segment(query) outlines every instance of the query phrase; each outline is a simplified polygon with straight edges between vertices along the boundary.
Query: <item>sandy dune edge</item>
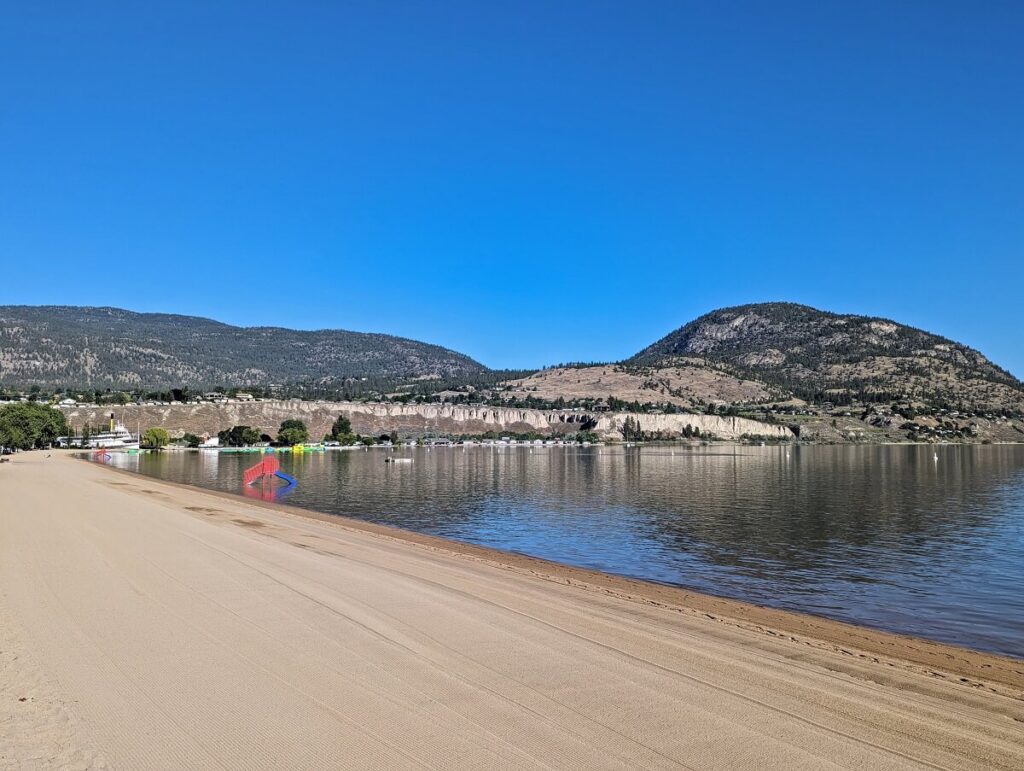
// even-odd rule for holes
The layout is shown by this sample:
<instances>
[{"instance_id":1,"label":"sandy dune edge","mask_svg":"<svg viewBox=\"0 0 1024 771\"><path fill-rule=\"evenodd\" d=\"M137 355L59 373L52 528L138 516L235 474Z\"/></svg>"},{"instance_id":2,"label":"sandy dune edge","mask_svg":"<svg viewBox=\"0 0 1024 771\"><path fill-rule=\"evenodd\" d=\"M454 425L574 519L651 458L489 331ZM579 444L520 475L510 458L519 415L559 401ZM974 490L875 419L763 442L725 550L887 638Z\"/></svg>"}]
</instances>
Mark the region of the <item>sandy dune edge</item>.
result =
<instances>
[{"instance_id":1,"label":"sandy dune edge","mask_svg":"<svg viewBox=\"0 0 1024 771\"><path fill-rule=\"evenodd\" d=\"M81 767L148 768L416 767L421 768L1024 768L1024 702L1020 697L1020 662L934 645L925 654L944 657L945 667L894 655L917 641L777 612L374 527L330 522L124 474L34 452L0 468L0 626L16 631L0 638L5 686L0 692L0 765L30 767L60 760L38 758L38 732L45 733ZM7 683L32 683L40 699L17 701ZM50 720L39 703L61 704L61 718ZM845 647L837 636L844 628L863 636Z\"/></svg>"}]
</instances>

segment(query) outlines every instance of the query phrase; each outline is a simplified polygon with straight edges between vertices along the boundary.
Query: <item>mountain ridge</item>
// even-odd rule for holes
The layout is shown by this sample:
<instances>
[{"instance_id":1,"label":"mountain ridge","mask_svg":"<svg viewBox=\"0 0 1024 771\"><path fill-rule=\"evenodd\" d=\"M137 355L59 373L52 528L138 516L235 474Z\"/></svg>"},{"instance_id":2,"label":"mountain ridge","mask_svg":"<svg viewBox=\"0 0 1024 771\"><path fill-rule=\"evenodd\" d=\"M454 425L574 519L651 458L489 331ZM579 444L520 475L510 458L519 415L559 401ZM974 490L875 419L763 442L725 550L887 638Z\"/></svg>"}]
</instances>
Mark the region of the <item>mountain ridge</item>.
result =
<instances>
[{"instance_id":1,"label":"mountain ridge","mask_svg":"<svg viewBox=\"0 0 1024 771\"><path fill-rule=\"evenodd\" d=\"M885 318L832 312L794 303L776 302L748 304L713 310L681 326L631 357L626 363L643 366L698 362L725 369L735 375L755 378L809 400L850 397L867 401L913 399L930 402L985 404L998 407L1008 402L1024 402L1024 384L1006 370L995 364L977 350L956 341Z\"/></svg>"},{"instance_id":2,"label":"mountain ridge","mask_svg":"<svg viewBox=\"0 0 1024 771\"><path fill-rule=\"evenodd\" d=\"M506 383L504 391L525 399L602 401L671 402L678 407L701 410L707 405L777 402L794 398L812 403L856 403L907 402L934 408L969 408L1024 413L1024 383L968 345L885 318L832 312L790 302L743 304L711 311L679 327L619 364L546 370ZM43 386L124 389L291 384L323 385L328 392L357 378L384 378L390 382L437 379L486 389L483 379L501 375L458 351L388 334L329 329L296 330L275 326L236 326L209 318L165 313L141 313L107 306L0 306L0 385L7 387Z\"/></svg>"},{"instance_id":3,"label":"mountain ridge","mask_svg":"<svg viewBox=\"0 0 1024 771\"><path fill-rule=\"evenodd\" d=\"M391 335L335 329L297 330L274 326L239 327L208 318L178 314L142 313L113 307L0 305L0 382L6 385L85 386L114 388L261 384L365 376L427 377L482 372L488 368L465 355L440 346Z\"/></svg>"}]
</instances>

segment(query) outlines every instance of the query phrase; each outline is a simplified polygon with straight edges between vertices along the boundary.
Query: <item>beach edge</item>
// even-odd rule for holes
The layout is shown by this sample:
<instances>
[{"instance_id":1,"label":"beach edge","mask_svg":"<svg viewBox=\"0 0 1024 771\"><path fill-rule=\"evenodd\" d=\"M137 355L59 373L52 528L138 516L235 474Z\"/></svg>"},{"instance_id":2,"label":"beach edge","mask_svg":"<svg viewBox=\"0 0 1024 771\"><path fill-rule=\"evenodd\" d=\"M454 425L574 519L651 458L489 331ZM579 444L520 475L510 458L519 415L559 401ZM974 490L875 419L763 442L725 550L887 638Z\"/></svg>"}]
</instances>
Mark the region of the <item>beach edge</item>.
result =
<instances>
[{"instance_id":1,"label":"beach edge","mask_svg":"<svg viewBox=\"0 0 1024 771\"><path fill-rule=\"evenodd\" d=\"M69 453L60 457L69 461L88 462L113 474L259 509L264 512L321 522L332 526L410 544L458 558L474 560L538 579L694 616L801 645L839 653L853 663L867 663L912 671L976 690L988 691L1024 701L1024 660L831 619L797 611L773 608L735 599L571 565L537 557L332 514L281 503L261 501L236 494L158 478L89 461L86 457Z\"/></svg>"}]
</instances>

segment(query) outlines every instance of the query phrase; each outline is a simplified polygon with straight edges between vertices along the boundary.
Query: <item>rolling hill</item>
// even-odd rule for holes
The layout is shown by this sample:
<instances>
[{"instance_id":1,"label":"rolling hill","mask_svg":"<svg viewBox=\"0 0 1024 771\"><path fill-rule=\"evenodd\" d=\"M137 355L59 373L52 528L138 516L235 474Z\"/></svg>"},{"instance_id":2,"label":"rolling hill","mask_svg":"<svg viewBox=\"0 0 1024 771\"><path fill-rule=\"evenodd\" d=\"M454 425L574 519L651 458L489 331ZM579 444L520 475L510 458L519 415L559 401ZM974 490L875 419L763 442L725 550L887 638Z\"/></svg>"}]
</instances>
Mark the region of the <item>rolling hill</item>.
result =
<instances>
[{"instance_id":1,"label":"rolling hill","mask_svg":"<svg viewBox=\"0 0 1024 771\"><path fill-rule=\"evenodd\" d=\"M964 406L975 408L1024 410L1024 384L968 346L886 319L828 312L793 303L765 303L718 309L690 322L633 356L627 363L636 366L706 365L783 389L811 401L857 399L868 401L908 400L933 405Z\"/></svg>"},{"instance_id":2,"label":"rolling hill","mask_svg":"<svg viewBox=\"0 0 1024 771\"><path fill-rule=\"evenodd\" d=\"M886 319L829 312L791 303L762 303L715 310L684 325L622 363L584 367L561 367L507 381L501 391L503 399L534 397L551 401L602 400L612 396L627 402L666 404L701 411L706 404L767 404L796 398L815 403L885 402L904 401L929 407L1024 413L1024 384L966 345ZM467 356L441 347L394 336L337 330L299 331L275 327L238 327L203 318L165 314L138 313L112 308L53 306L0 306L0 385L8 387L106 388L117 389L172 387L245 386L296 383L331 383L355 377L405 379L438 377L445 384L467 383L488 390L497 374Z\"/></svg>"},{"instance_id":3,"label":"rolling hill","mask_svg":"<svg viewBox=\"0 0 1024 771\"><path fill-rule=\"evenodd\" d=\"M487 368L465 355L434 345L389 335L336 330L300 331L275 327L238 327L203 318L168 314L140 313L106 307L35 306L0 306L0 385L19 387L31 385L107 388L249 385L367 376L412 377L473 375Z\"/></svg>"}]
</instances>

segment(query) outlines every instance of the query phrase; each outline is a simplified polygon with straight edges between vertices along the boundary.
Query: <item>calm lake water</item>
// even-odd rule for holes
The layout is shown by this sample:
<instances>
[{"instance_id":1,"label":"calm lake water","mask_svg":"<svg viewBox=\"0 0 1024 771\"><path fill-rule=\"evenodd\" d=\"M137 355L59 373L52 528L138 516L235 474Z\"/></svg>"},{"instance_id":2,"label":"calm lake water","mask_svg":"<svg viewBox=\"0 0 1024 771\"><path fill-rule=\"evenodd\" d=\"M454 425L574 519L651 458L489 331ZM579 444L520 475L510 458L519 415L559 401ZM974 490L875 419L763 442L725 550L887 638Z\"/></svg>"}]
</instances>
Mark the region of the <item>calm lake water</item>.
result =
<instances>
[{"instance_id":1,"label":"calm lake water","mask_svg":"<svg viewBox=\"0 0 1024 771\"><path fill-rule=\"evenodd\" d=\"M383 450L276 455L298 483L279 500L294 505L640 578L1024 658L1024 446L658 447L636 448L482 448L400 449L394 455L414 458L412 463L385 464ZM259 461L260 455L207 452L166 452L137 455L112 454L107 463L159 478L240 494L242 470Z\"/></svg>"}]
</instances>

